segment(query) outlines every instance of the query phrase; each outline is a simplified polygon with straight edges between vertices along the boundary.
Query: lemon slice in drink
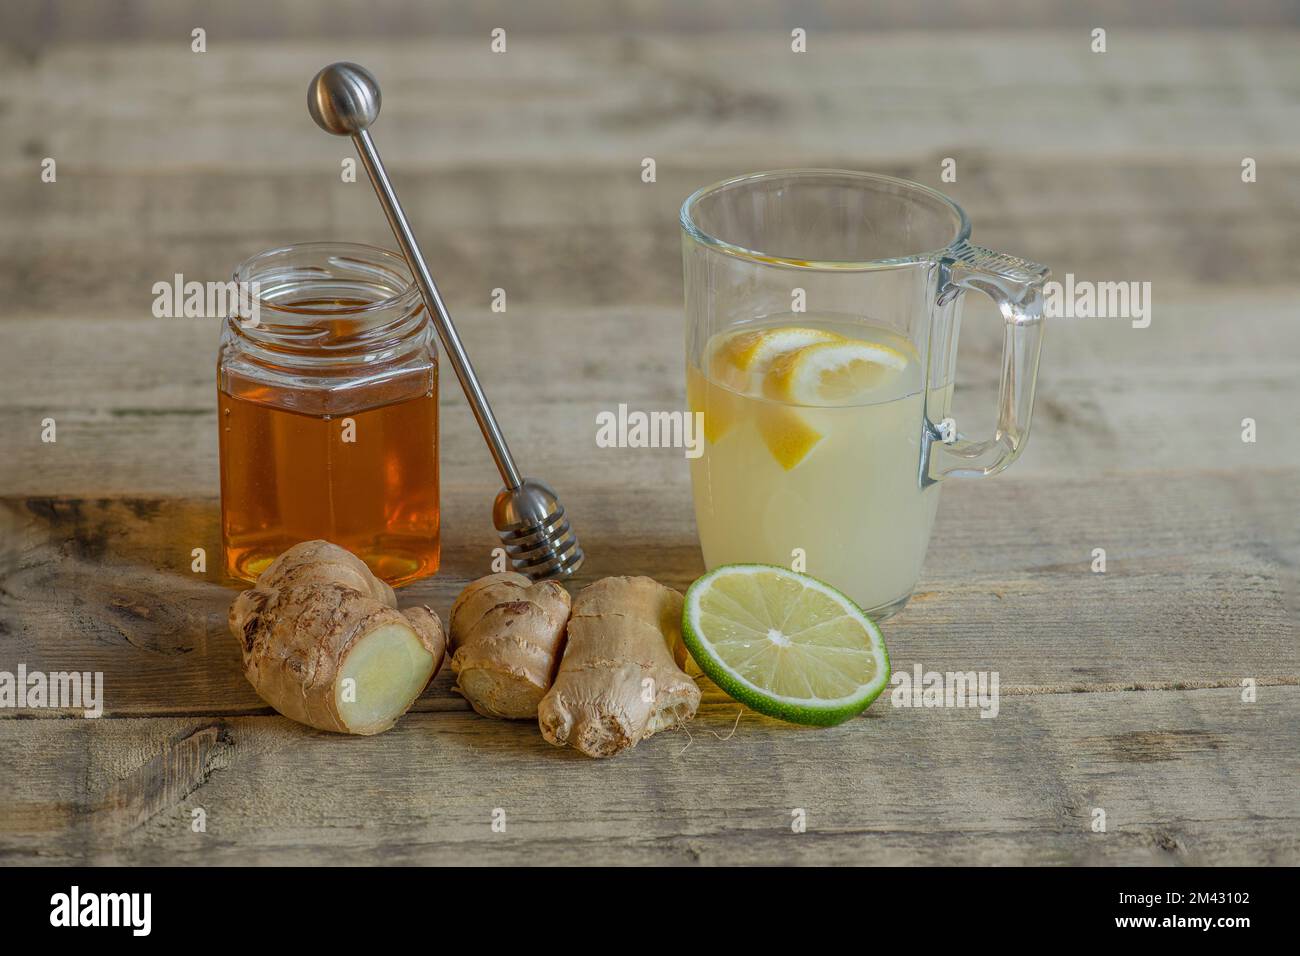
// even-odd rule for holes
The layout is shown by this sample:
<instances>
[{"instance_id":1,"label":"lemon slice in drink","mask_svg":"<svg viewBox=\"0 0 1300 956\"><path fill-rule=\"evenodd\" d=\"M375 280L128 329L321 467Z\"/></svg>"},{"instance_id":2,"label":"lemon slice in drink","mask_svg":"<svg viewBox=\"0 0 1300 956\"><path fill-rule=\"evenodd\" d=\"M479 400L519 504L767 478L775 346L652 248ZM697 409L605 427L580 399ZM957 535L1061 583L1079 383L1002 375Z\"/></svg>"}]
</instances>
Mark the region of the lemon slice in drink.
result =
<instances>
[{"instance_id":1,"label":"lemon slice in drink","mask_svg":"<svg viewBox=\"0 0 1300 956\"><path fill-rule=\"evenodd\" d=\"M880 631L861 609L834 588L806 575L769 565L731 565L720 567L698 579L687 592L683 614L682 637L699 668L731 697L762 713L795 723L826 726L838 724L862 712L882 692L890 677L889 659Z\"/></svg>"},{"instance_id":2,"label":"lemon slice in drink","mask_svg":"<svg viewBox=\"0 0 1300 956\"><path fill-rule=\"evenodd\" d=\"M747 371L763 372L772 360L781 355L815 343L845 341L842 336L826 330L792 326L738 333L727 338L719 347L718 356L728 361L736 368Z\"/></svg>"},{"instance_id":3,"label":"lemon slice in drink","mask_svg":"<svg viewBox=\"0 0 1300 956\"><path fill-rule=\"evenodd\" d=\"M784 356L814 344L827 344L847 342L846 338L827 330L796 326L739 332L726 338L713 354L711 364L712 378L741 393L758 395L764 390L763 377L772 363ZM775 460L787 471L801 463L824 436L794 410L773 405L761 407L756 414L756 424L763 441Z\"/></svg>"},{"instance_id":4,"label":"lemon slice in drink","mask_svg":"<svg viewBox=\"0 0 1300 956\"><path fill-rule=\"evenodd\" d=\"M907 357L894 349L880 344L841 339L837 342L815 343L779 356L772 361L765 374L764 391L770 398L798 405L819 406L856 404L868 398L873 391L907 366Z\"/></svg>"}]
</instances>

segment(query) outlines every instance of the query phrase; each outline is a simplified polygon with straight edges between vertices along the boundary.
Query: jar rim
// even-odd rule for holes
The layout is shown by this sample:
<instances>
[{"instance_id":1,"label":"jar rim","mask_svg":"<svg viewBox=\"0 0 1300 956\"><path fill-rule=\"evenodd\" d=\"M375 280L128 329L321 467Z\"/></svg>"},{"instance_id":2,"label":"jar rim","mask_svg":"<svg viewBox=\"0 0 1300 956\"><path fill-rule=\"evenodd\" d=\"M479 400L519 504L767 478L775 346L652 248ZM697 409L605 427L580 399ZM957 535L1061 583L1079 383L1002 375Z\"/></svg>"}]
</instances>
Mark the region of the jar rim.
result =
<instances>
[{"instance_id":1,"label":"jar rim","mask_svg":"<svg viewBox=\"0 0 1300 956\"><path fill-rule=\"evenodd\" d=\"M257 281L258 271L269 272L275 261L291 255L305 256L307 262L297 267L320 271L322 279L329 277L328 267L340 261L350 261L368 266L373 270L388 269L389 275L402 285L400 291L364 304L314 304L308 309L299 304L287 307L261 295L256 296L259 308L287 314L328 316L344 314L355 316L401 307L420 299L420 292L404 257L390 250L369 244L344 241L308 241L287 244L262 251L244 260L234 269L233 278L237 283L250 284Z\"/></svg>"}]
</instances>

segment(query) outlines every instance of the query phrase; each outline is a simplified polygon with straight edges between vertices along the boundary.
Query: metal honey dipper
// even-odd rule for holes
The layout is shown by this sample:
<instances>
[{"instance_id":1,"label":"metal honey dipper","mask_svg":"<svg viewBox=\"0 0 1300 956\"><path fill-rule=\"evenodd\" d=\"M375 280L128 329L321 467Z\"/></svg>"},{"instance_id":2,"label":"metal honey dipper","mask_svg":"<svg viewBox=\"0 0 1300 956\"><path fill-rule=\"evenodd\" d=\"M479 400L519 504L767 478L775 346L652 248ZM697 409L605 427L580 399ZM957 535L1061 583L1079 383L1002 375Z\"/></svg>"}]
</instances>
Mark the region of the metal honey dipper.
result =
<instances>
[{"instance_id":1,"label":"metal honey dipper","mask_svg":"<svg viewBox=\"0 0 1300 956\"><path fill-rule=\"evenodd\" d=\"M328 133L351 137L421 293L426 307L505 485L495 498L492 518L515 570L534 580L566 576L579 569L585 555L553 490L542 481L521 476L393 188L367 127L379 116L381 92L373 75L354 63L338 62L319 70L308 88L308 109L315 122Z\"/></svg>"}]
</instances>

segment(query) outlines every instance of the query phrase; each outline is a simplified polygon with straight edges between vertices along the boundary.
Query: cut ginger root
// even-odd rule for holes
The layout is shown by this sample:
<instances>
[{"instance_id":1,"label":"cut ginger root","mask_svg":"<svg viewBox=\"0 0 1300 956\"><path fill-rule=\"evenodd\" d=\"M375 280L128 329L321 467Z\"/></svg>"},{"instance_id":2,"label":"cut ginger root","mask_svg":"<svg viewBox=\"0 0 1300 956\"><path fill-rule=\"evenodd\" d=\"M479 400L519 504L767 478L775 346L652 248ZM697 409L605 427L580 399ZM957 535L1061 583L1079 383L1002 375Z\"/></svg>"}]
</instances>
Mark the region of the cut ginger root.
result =
<instances>
[{"instance_id":1,"label":"cut ginger root","mask_svg":"<svg viewBox=\"0 0 1300 956\"><path fill-rule=\"evenodd\" d=\"M680 635L683 595L646 577L610 577L588 586L574 599L565 652L553 684L538 707L538 720L543 737L556 746L568 745L591 757L608 757L635 746L640 740L693 718L701 699L698 685L680 669L687 657Z\"/></svg>"},{"instance_id":2,"label":"cut ginger root","mask_svg":"<svg viewBox=\"0 0 1300 956\"><path fill-rule=\"evenodd\" d=\"M344 548L316 539L289 548L261 573L254 587L239 594L229 611L229 630L240 642L246 676L260 697L284 716L320 730L367 735L386 731L410 708L442 664L447 643L440 620L430 608L420 606L398 612L393 589L373 575L365 563Z\"/></svg>"},{"instance_id":3,"label":"cut ginger root","mask_svg":"<svg viewBox=\"0 0 1300 956\"><path fill-rule=\"evenodd\" d=\"M536 718L539 702L551 686L564 642L571 601L565 588L553 581L532 582L525 576L512 572L490 574L469 584L459 595L450 614L451 667L457 676L456 691L463 695L480 715L511 719Z\"/></svg>"}]
</instances>

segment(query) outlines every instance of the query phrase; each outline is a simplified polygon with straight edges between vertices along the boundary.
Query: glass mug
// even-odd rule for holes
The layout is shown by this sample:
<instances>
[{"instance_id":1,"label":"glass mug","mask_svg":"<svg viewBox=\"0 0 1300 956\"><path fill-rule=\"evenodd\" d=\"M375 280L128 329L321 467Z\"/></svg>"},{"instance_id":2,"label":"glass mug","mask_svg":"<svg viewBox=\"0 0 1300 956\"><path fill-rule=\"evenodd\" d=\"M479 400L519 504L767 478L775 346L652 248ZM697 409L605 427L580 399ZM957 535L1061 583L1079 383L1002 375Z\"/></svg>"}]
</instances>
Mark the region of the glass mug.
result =
<instances>
[{"instance_id":1,"label":"glass mug","mask_svg":"<svg viewBox=\"0 0 1300 956\"><path fill-rule=\"evenodd\" d=\"M968 217L951 199L928 187L883 175L833 170L785 170L736 177L697 191L682 206L688 404L703 415L703 452L690 463L697 525L706 566L758 562L802 569L842 591L878 620L903 608L917 584L945 476L989 476L1007 467L1021 453L1028 435L1042 335L1044 266L974 246ZM996 432L983 441L956 434L950 415L963 292L976 289L994 300L1006 321Z\"/></svg>"}]
</instances>

